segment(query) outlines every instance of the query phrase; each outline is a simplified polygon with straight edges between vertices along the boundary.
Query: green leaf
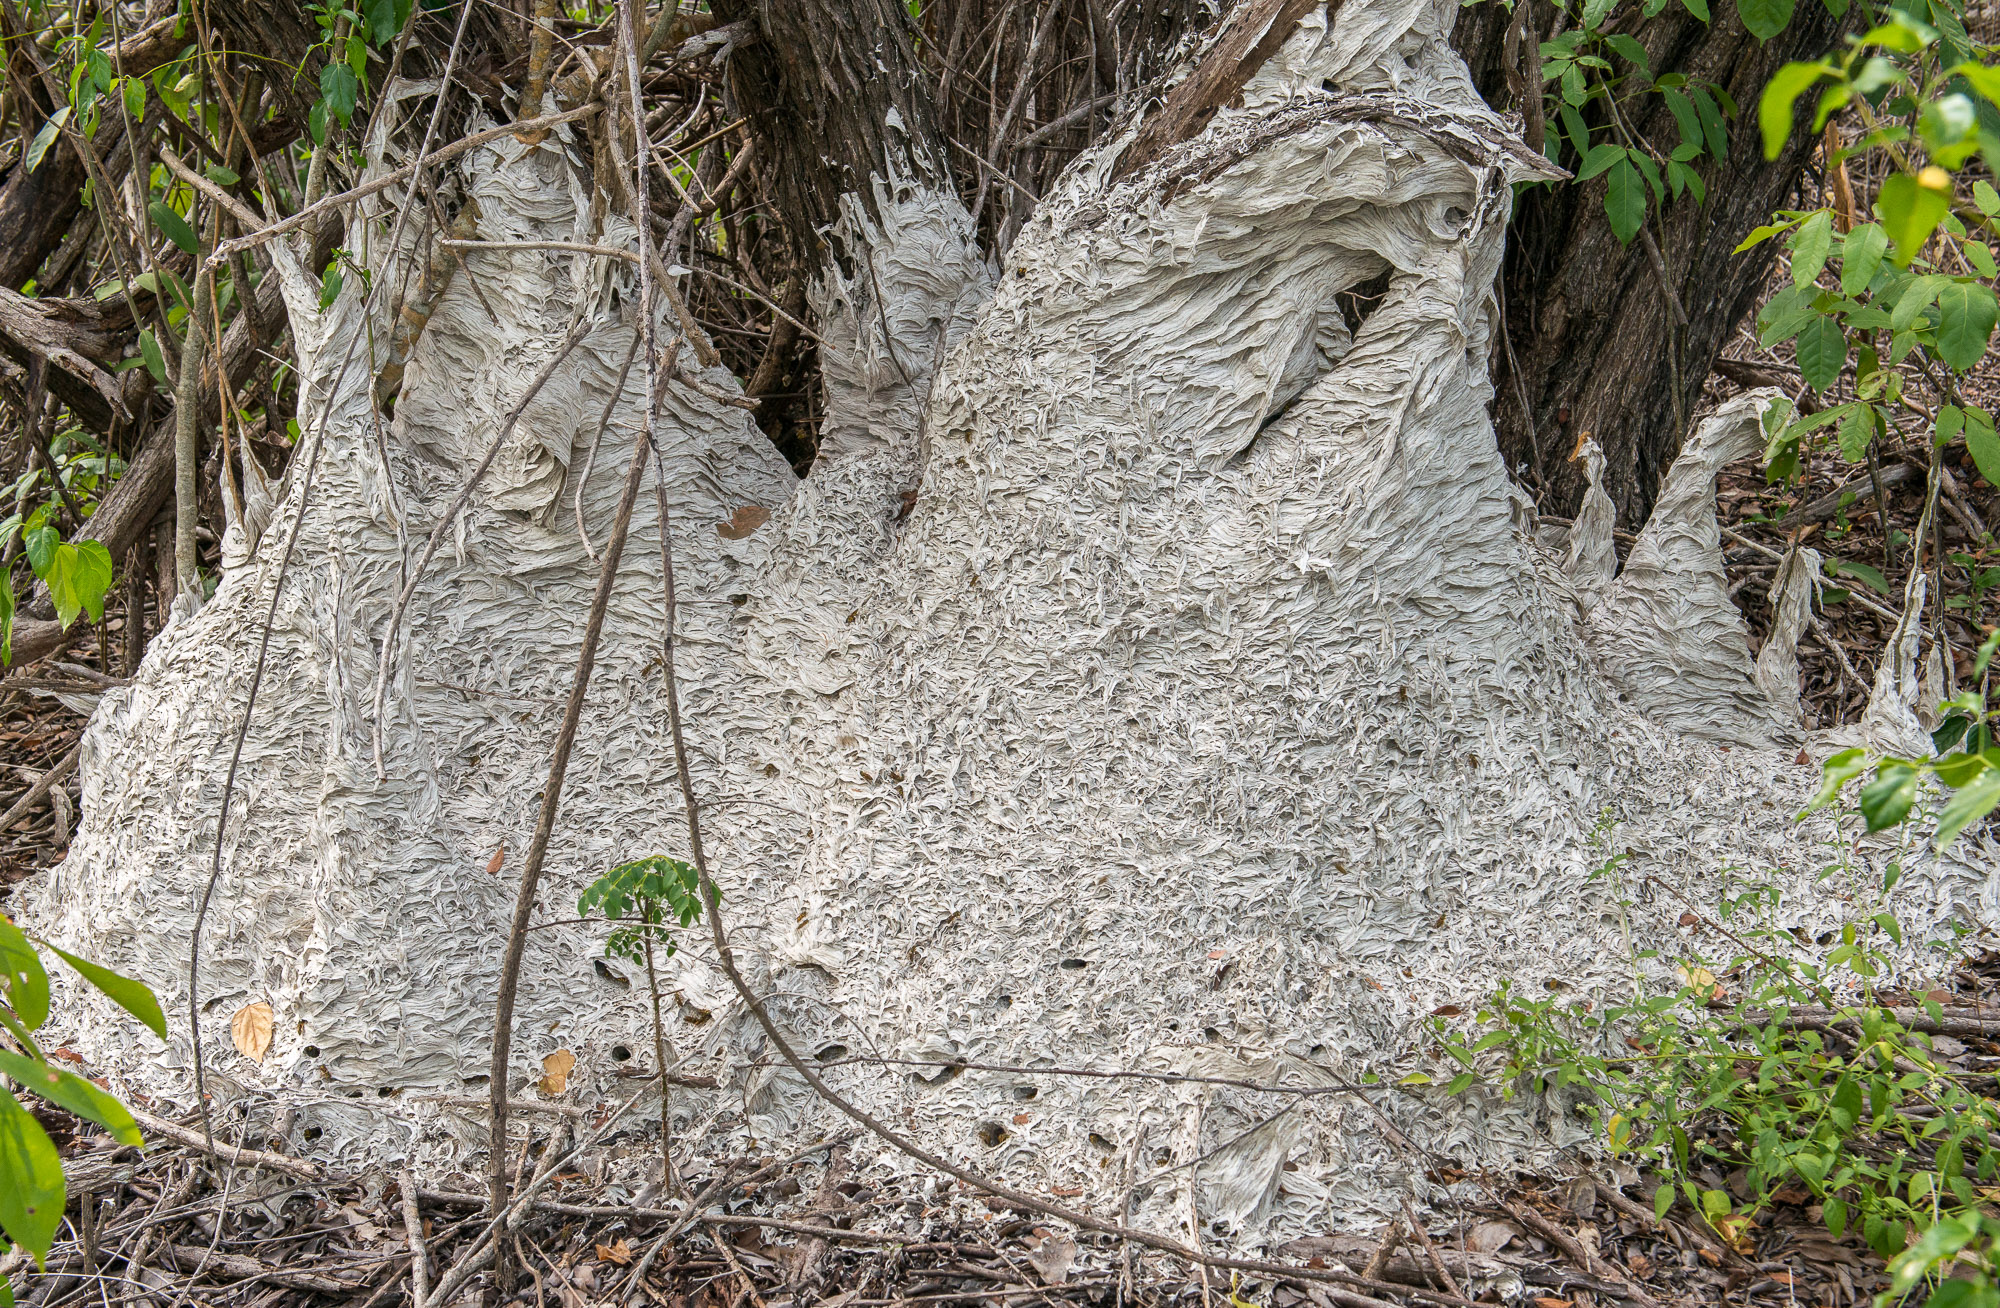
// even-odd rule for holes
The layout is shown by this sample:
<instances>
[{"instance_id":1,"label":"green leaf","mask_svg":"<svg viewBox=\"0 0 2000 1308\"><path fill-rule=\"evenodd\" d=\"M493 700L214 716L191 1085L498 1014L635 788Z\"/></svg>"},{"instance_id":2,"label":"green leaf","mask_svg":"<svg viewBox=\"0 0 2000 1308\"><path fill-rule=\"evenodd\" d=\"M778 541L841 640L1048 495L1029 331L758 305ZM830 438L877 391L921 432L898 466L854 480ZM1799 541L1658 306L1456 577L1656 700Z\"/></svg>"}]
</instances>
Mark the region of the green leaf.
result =
<instances>
[{"instance_id":1,"label":"green leaf","mask_svg":"<svg viewBox=\"0 0 2000 1308\"><path fill-rule=\"evenodd\" d=\"M1836 1239L1840 1239L1845 1233L1848 1219L1848 1210L1845 1202L1836 1198L1828 1198L1823 1207L1824 1217L1830 1234Z\"/></svg>"},{"instance_id":2,"label":"green leaf","mask_svg":"<svg viewBox=\"0 0 2000 1308\"><path fill-rule=\"evenodd\" d=\"M11 664L11 632L17 603L10 572L0 570L0 664Z\"/></svg>"},{"instance_id":3,"label":"green leaf","mask_svg":"<svg viewBox=\"0 0 2000 1308\"><path fill-rule=\"evenodd\" d=\"M101 621L103 602L113 577L113 567L107 550L100 542L85 540L74 544L66 543L57 548L45 579L61 625L66 629L81 611L89 613L93 622Z\"/></svg>"},{"instance_id":4,"label":"green leaf","mask_svg":"<svg viewBox=\"0 0 2000 1308\"><path fill-rule=\"evenodd\" d=\"M1902 287L1892 313L1890 325L1892 332L1901 333L1913 328L1949 279L1938 276L1923 276L1911 279Z\"/></svg>"},{"instance_id":5,"label":"green leaf","mask_svg":"<svg viewBox=\"0 0 2000 1308\"><path fill-rule=\"evenodd\" d=\"M331 63L322 69L320 79L322 98L328 109L345 127L350 121L355 107L359 86L358 80L352 68L347 63Z\"/></svg>"},{"instance_id":6,"label":"green leaf","mask_svg":"<svg viewBox=\"0 0 2000 1308\"><path fill-rule=\"evenodd\" d=\"M1588 155L1591 148L1589 142L1590 133L1580 114L1572 105L1564 104L1560 106L1559 116L1570 141L1580 160Z\"/></svg>"},{"instance_id":7,"label":"green leaf","mask_svg":"<svg viewBox=\"0 0 2000 1308\"><path fill-rule=\"evenodd\" d=\"M32 1115L6 1090L0 1087L0 1229L44 1263L54 1235L59 1226L66 1200L66 1188L58 1151Z\"/></svg>"},{"instance_id":8,"label":"green leaf","mask_svg":"<svg viewBox=\"0 0 2000 1308\"><path fill-rule=\"evenodd\" d=\"M1980 95L1996 104L2000 104L2000 68L1990 68L1974 62L1962 62L1951 69L1952 73L1965 78Z\"/></svg>"},{"instance_id":9,"label":"green leaf","mask_svg":"<svg viewBox=\"0 0 2000 1308\"><path fill-rule=\"evenodd\" d=\"M1644 182L1628 158L1619 161L1609 172L1605 208L1613 232L1623 244L1629 244L1643 224L1647 209L1647 197Z\"/></svg>"},{"instance_id":10,"label":"green leaf","mask_svg":"<svg viewBox=\"0 0 2000 1308\"><path fill-rule=\"evenodd\" d=\"M139 335L139 345L146 369L157 385L164 387L167 383L164 357L152 328L148 327L142 329Z\"/></svg>"},{"instance_id":11,"label":"green leaf","mask_svg":"<svg viewBox=\"0 0 2000 1308\"><path fill-rule=\"evenodd\" d=\"M189 255L199 255L199 242L194 232L180 213L163 203L156 201L148 205L148 212L157 228L171 241Z\"/></svg>"},{"instance_id":12,"label":"green leaf","mask_svg":"<svg viewBox=\"0 0 2000 1308\"><path fill-rule=\"evenodd\" d=\"M1969 371L1983 357L2000 313L2000 303L1990 288L1976 283L1954 282L1939 289L1937 300L1941 315L1936 338L1936 351L1946 363L1959 372Z\"/></svg>"},{"instance_id":13,"label":"green leaf","mask_svg":"<svg viewBox=\"0 0 2000 1308\"><path fill-rule=\"evenodd\" d=\"M1563 98L1572 105L1580 106L1587 100L1588 95L1580 68L1572 63L1562 74L1560 81Z\"/></svg>"},{"instance_id":14,"label":"green leaf","mask_svg":"<svg viewBox=\"0 0 2000 1308\"><path fill-rule=\"evenodd\" d=\"M15 1302L9 1278L4 1274L0 1274L0 1308L14 1308Z\"/></svg>"},{"instance_id":15,"label":"green leaf","mask_svg":"<svg viewBox=\"0 0 2000 1308\"><path fill-rule=\"evenodd\" d=\"M122 92L125 109L135 128L143 120L146 100L146 84L141 78L128 77L123 81Z\"/></svg>"},{"instance_id":16,"label":"green leaf","mask_svg":"<svg viewBox=\"0 0 2000 1308\"><path fill-rule=\"evenodd\" d=\"M1970 784L1957 791L1941 810L1935 844L1938 851L1942 853L1966 826L1985 817L2000 801L2000 773L1989 769Z\"/></svg>"},{"instance_id":17,"label":"green leaf","mask_svg":"<svg viewBox=\"0 0 2000 1308\"><path fill-rule=\"evenodd\" d=\"M1973 182L1972 193L1975 203L1983 215L1990 218L2000 215L2000 193L1984 180L1980 179Z\"/></svg>"},{"instance_id":18,"label":"green leaf","mask_svg":"<svg viewBox=\"0 0 2000 1308\"><path fill-rule=\"evenodd\" d=\"M42 943L90 983L163 1040L168 1036L162 1010L153 992L143 983L81 958L43 940Z\"/></svg>"},{"instance_id":19,"label":"green leaf","mask_svg":"<svg viewBox=\"0 0 2000 1308\"><path fill-rule=\"evenodd\" d=\"M78 1115L106 1126L120 1143L137 1147L143 1145L143 1139L130 1113L117 1099L81 1078L43 1062L0 1048L0 1071L34 1093Z\"/></svg>"},{"instance_id":20,"label":"green leaf","mask_svg":"<svg viewBox=\"0 0 2000 1308\"><path fill-rule=\"evenodd\" d=\"M1812 285L1823 268L1831 250L1833 232L1830 212L1821 209L1807 219L1797 230L1792 241L1792 278L1795 286L1804 287Z\"/></svg>"},{"instance_id":21,"label":"green leaf","mask_svg":"<svg viewBox=\"0 0 2000 1308\"><path fill-rule=\"evenodd\" d=\"M1879 269L1887 246L1887 235L1879 224L1867 223L1856 226L1845 238L1840 285L1843 294L1852 297L1860 295L1868 286Z\"/></svg>"},{"instance_id":22,"label":"green leaf","mask_svg":"<svg viewBox=\"0 0 2000 1308\"><path fill-rule=\"evenodd\" d=\"M1993 423L1977 407L1964 410L1964 430L1967 447L1982 477L1992 484L2000 485L2000 435L1996 435Z\"/></svg>"},{"instance_id":23,"label":"green leaf","mask_svg":"<svg viewBox=\"0 0 2000 1308\"><path fill-rule=\"evenodd\" d=\"M1666 191L1658 168L1650 157L1643 153L1635 151L1630 154L1631 162L1637 167L1646 180L1656 202L1664 204L1666 196Z\"/></svg>"},{"instance_id":24,"label":"green leaf","mask_svg":"<svg viewBox=\"0 0 2000 1308\"><path fill-rule=\"evenodd\" d=\"M1822 764L1822 786L1799 816L1803 817L1832 802L1846 783L1866 769L1867 763L1866 751L1858 746L1835 753Z\"/></svg>"},{"instance_id":25,"label":"green leaf","mask_svg":"<svg viewBox=\"0 0 2000 1308\"><path fill-rule=\"evenodd\" d=\"M1606 38L1607 44L1622 57L1637 67L1643 75L1650 79L1650 68L1645 49L1635 38L1623 33L1615 33Z\"/></svg>"},{"instance_id":26,"label":"green leaf","mask_svg":"<svg viewBox=\"0 0 2000 1308\"><path fill-rule=\"evenodd\" d=\"M309 132L316 145L324 145L328 137L327 102L324 98L315 100L309 108L308 121Z\"/></svg>"},{"instance_id":27,"label":"green leaf","mask_svg":"<svg viewBox=\"0 0 2000 1308\"><path fill-rule=\"evenodd\" d=\"M1705 88L1695 87L1690 90L1689 94L1699 116L1708 150L1717 160L1726 160L1729 151L1727 131L1723 116L1713 97Z\"/></svg>"},{"instance_id":28,"label":"green leaf","mask_svg":"<svg viewBox=\"0 0 2000 1308\"><path fill-rule=\"evenodd\" d=\"M338 262L328 264L323 275L319 307L323 311L330 307L339 296L344 280Z\"/></svg>"},{"instance_id":29,"label":"green leaf","mask_svg":"<svg viewBox=\"0 0 2000 1308\"><path fill-rule=\"evenodd\" d=\"M1627 156L1626 151L1622 146L1607 143L1597 145L1589 151L1576 175L1575 180L1580 182L1596 177Z\"/></svg>"},{"instance_id":30,"label":"green leaf","mask_svg":"<svg viewBox=\"0 0 2000 1308\"><path fill-rule=\"evenodd\" d=\"M1877 208L1894 249L1894 261L1897 267L1907 267L1948 212L1950 205L1950 192L1922 186L1914 176L1898 173L1884 181L1878 193Z\"/></svg>"},{"instance_id":31,"label":"green leaf","mask_svg":"<svg viewBox=\"0 0 2000 1308\"><path fill-rule=\"evenodd\" d=\"M37 1029L48 1019L49 995L47 975L37 954L23 933L5 915L0 915L0 982L5 983L5 999L29 1030Z\"/></svg>"},{"instance_id":32,"label":"green leaf","mask_svg":"<svg viewBox=\"0 0 2000 1308\"><path fill-rule=\"evenodd\" d=\"M1863 788L1860 797L1860 808L1869 832L1877 832L1904 821L1916 798L1919 774L1912 766L1900 763L1883 763L1876 779Z\"/></svg>"},{"instance_id":33,"label":"green leaf","mask_svg":"<svg viewBox=\"0 0 2000 1308\"><path fill-rule=\"evenodd\" d=\"M1700 117L1688 95L1679 90L1670 88L1661 92L1677 125L1682 142L1700 145L1704 139L1704 132Z\"/></svg>"},{"instance_id":34,"label":"green leaf","mask_svg":"<svg viewBox=\"0 0 2000 1308\"><path fill-rule=\"evenodd\" d=\"M58 137L63 126L70 116L71 111L68 105L60 106L45 123L32 140L25 158L26 169L31 173L37 169Z\"/></svg>"},{"instance_id":35,"label":"green leaf","mask_svg":"<svg viewBox=\"0 0 2000 1308\"><path fill-rule=\"evenodd\" d=\"M1805 383L1816 391L1823 391L1836 382L1846 361L1847 343L1845 334L1837 322L1824 315L1816 316L1801 329L1796 340L1796 356Z\"/></svg>"},{"instance_id":36,"label":"green leaf","mask_svg":"<svg viewBox=\"0 0 2000 1308\"><path fill-rule=\"evenodd\" d=\"M1837 438L1842 457L1849 462L1859 462L1866 457L1866 453L1876 434L1875 412L1871 405L1855 404L1845 415L1839 425ZM1859 570L1866 565L1855 564L1850 566L1857 570L1853 575L1860 576ZM1886 594L1885 583L1875 587ZM1876 573L1876 579L1880 581L1880 574Z\"/></svg>"},{"instance_id":37,"label":"green leaf","mask_svg":"<svg viewBox=\"0 0 2000 1308\"><path fill-rule=\"evenodd\" d=\"M1671 1185L1663 1183L1656 1188L1653 1199L1656 1221L1663 1222L1667 1213L1673 1206L1675 1199L1675 1192Z\"/></svg>"},{"instance_id":38,"label":"green leaf","mask_svg":"<svg viewBox=\"0 0 2000 1308\"><path fill-rule=\"evenodd\" d=\"M1825 60L1815 63L1789 63L1780 69L1766 86L1759 103L1759 121L1767 161L1777 158L1792 127L1794 103L1797 97L1819 80L1830 68ZM1791 5L1783 0L1779 0L1788 19ZM1760 39L1768 38L1760 33Z\"/></svg>"},{"instance_id":39,"label":"green leaf","mask_svg":"<svg viewBox=\"0 0 2000 1308\"><path fill-rule=\"evenodd\" d=\"M1767 41L1784 29L1789 22L1794 8L1793 0L1737 0L1737 11L1747 30L1761 41Z\"/></svg>"},{"instance_id":40,"label":"green leaf","mask_svg":"<svg viewBox=\"0 0 2000 1308\"><path fill-rule=\"evenodd\" d=\"M45 521L33 524L23 535L24 551L32 568L38 577L46 579L61 544L60 532Z\"/></svg>"}]
</instances>

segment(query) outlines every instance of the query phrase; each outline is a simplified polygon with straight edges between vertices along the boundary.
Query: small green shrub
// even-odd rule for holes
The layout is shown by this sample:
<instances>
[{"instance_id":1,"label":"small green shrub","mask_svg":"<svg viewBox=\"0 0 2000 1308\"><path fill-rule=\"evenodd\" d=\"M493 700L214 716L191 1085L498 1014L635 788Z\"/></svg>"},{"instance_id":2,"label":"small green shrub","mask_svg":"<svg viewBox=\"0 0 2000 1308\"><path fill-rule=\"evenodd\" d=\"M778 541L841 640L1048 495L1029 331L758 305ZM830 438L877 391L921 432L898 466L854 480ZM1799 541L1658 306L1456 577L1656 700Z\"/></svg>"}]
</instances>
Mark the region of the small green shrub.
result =
<instances>
[{"instance_id":1,"label":"small green shrub","mask_svg":"<svg viewBox=\"0 0 2000 1308\"><path fill-rule=\"evenodd\" d=\"M51 1065L31 1035L47 1021L50 1005L48 976L35 946L53 953L162 1039L166 1034L164 1015L148 987L26 935L2 914L0 919L0 1028L13 1038L13 1049L0 1040L0 1231L44 1263L65 1209L66 1187L58 1151L39 1123L6 1086L9 1081L77 1115L103 1125L120 1143L137 1146L143 1142L132 1116L119 1101L82 1078ZM12 1305L11 1286L0 1276L0 1308Z\"/></svg>"}]
</instances>

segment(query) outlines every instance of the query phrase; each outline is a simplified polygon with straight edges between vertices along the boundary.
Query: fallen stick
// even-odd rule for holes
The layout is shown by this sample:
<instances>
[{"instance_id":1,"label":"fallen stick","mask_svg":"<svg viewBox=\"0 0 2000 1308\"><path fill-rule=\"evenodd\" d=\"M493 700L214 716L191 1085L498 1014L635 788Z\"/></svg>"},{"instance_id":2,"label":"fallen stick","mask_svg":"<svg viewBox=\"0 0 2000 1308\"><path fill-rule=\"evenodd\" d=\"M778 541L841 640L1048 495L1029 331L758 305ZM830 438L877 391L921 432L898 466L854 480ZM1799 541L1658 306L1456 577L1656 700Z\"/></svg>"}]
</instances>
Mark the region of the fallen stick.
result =
<instances>
[{"instance_id":1,"label":"fallen stick","mask_svg":"<svg viewBox=\"0 0 2000 1308\"><path fill-rule=\"evenodd\" d=\"M362 1283L354 1283L312 1273L273 1266L251 1257L210 1251L198 1248L168 1244L160 1251L183 1270L192 1270L206 1263L206 1271L226 1273L239 1279L259 1278L295 1288L330 1294L348 1295L364 1287Z\"/></svg>"},{"instance_id":2,"label":"fallen stick","mask_svg":"<svg viewBox=\"0 0 2000 1308\"><path fill-rule=\"evenodd\" d=\"M80 757L80 742L70 749L57 764L45 771L21 799L17 800L0 818L0 832L9 828L43 799L77 767Z\"/></svg>"},{"instance_id":3,"label":"fallen stick","mask_svg":"<svg viewBox=\"0 0 2000 1308\"><path fill-rule=\"evenodd\" d=\"M135 1122L147 1131L175 1142L213 1155L233 1164L275 1170L302 1180L317 1182L328 1179L327 1173L315 1163L289 1156L206 1141L201 1133L160 1118L128 1105Z\"/></svg>"},{"instance_id":4,"label":"fallen stick","mask_svg":"<svg viewBox=\"0 0 2000 1308\"><path fill-rule=\"evenodd\" d=\"M1528 1206L1505 1203L1506 1210L1521 1224L1560 1249L1588 1276L1602 1276L1611 1281L1611 1292L1650 1308L1662 1308L1658 1300L1642 1288L1592 1256L1578 1241Z\"/></svg>"}]
</instances>

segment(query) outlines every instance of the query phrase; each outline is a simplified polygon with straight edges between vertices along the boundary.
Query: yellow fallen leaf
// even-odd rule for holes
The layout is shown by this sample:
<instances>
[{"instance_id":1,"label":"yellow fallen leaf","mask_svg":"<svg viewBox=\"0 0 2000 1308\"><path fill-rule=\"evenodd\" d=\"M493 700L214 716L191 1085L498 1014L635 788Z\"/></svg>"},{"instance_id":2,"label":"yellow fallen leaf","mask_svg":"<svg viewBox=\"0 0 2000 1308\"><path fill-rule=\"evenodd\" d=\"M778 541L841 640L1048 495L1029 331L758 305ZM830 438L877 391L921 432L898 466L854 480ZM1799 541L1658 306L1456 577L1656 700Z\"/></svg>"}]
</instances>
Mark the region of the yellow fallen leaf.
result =
<instances>
[{"instance_id":1,"label":"yellow fallen leaf","mask_svg":"<svg viewBox=\"0 0 2000 1308\"><path fill-rule=\"evenodd\" d=\"M577 1060L572 1052L566 1049L559 1049L542 1059L543 1076L537 1085L543 1095L560 1095L566 1091L568 1074L574 1069Z\"/></svg>"},{"instance_id":2,"label":"yellow fallen leaf","mask_svg":"<svg viewBox=\"0 0 2000 1308\"><path fill-rule=\"evenodd\" d=\"M1699 966L1685 966L1677 965L1675 971L1681 982L1705 1001L1715 998L1719 995L1721 988L1714 974L1707 969Z\"/></svg>"},{"instance_id":3,"label":"yellow fallen leaf","mask_svg":"<svg viewBox=\"0 0 2000 1308\"><path fill-rule=\"evenodd\" d=\"M273 1010L267 1002L258 1001L245 1006L233 1015L230 1028L233 1042L239 1053L255 1062L262 1063L273 1038Z\"/></svg>"}]
</instances>

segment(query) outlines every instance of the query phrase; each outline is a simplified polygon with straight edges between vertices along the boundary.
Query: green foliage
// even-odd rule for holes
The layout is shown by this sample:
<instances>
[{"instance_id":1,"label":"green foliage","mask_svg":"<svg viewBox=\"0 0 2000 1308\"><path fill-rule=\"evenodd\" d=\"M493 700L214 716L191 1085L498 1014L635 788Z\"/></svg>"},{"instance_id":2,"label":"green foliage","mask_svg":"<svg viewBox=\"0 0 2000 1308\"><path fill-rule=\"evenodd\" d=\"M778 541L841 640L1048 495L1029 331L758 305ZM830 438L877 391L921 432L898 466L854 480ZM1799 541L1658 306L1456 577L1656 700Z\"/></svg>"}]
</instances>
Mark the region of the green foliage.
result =
<instances>
[{"instance_id":1,"label":"green foliage","mask_svg":"<svg viewBox=\"0 0 2000 1308\"><path fill-rule=\"evenodd\" d=\"M4 1085L5 1080L75 1114L102 1125L121 1143L136 1146L143 1142L131 1114L117 1099L79 1076L50 1064L32 1036L49 1019L50 983L36 946L47 948L163 1039L167 1029L157 999L145 985L30 937L0 914L0 1027L12 1040L12 1048L0 1036L0 1232L44 1261L65 1207L66 1186L58 1152L37 1120ZM0 1292L12 1294L0 1277Z\"/></svg>"},{"instance_id":2,"label":"green foliage","mask_svg":"<svg viewBox=\"0 0 2000 1308\"><path fill-rule=\"evenodd\" d=\"M1938 1058L1918 1026L1943 1016L1933 999L1918 1016L1889 1006L1874 993L1890 947L1903 944L1901 926L1887 905L1897 877L1895 869L1878 893L1861 896L1860 915L1818 946L1775 926L1776 889L1752 885L1724 901L1712 921L1690 913L1681 920L1737 950L1726 960L1635 950L1631 997L1598 1005L1554 995L1538 998L1503 983L1470 1021L1432 1018L1439 1054L1458 1072L1447 1089L1555 1095L1595 1124L1609 1149L1649 1165L1665 1178L1654 1203L1660 1217L1682 1200L1726 1240L1747 1252L1750 1220L1779 1197L1810 1196L1834 1238L1853 1228L1893 1267L1892 1299L1942 1272L1963 1249L1992 1250L2000 1225L1983 1213L2000 1167L2000 1104ZM1911 769L1882 769L1860 801L1869 826L1908 809ZM1743 1169L1743 1199L1701 1183L1705 1171ZM1828 771L1852 780L1865 769L1844 755ZM1618 855L1595 875L1615 883L1625 907ZM1954 1300L1933 1299L1931 1308L1953 1308Z\"/></svg>"},{"instance_id":3,"label":"green foliage","mask_svg":"<svg viewBox=\"0 0 2000 1308\"><path fill-rule=\"evenodd\" d=\"M1728 122L1737 108L1719 85L1697 81L1677 72L1654 78L1646 48L1627 31L1618 30L1618 0L1581 0L1573 27L1540 45L1541 75L1546 91L1545 116L1551 127L1543 145L1551 160L1562 164L1568 154L1577 183L1605 177L1604 211L1613 233L1625 244L1638 237L1654 207L1686 199L1704 205L1708 186L1699 169L1701 160L1721 160L1728 152ZM1631 101L1652 93L1661 96L1675 124L1674 140L1653 141L1634 134L1628 125L1636 119ZM1793 0L1741 0L1743 6L1789 16ZM1704 23L1711 21L1707 0L1679 0L1681 7ZM1643 0L1638 7L1648 19L1663 13L1670 0Z\"/></svg>"},{"instance_id":4,"label":"green foliage","mask_svg":"<svg viewBox=\"0 0 2000 1308\"><path fill-rule=\"evenodd\" d=\"M606 955L639 962L649 944L659 943L668 957L676 948L666 927L676 921L683 929L698 920L703 913L698 870L683 861L656 855L619 865L588 886L578 901L578 915L586 918L599 911L608 919L632 922L614 931L607 940Z\"/></svg>"},{"instance_id":5,"label":"green foliage","mask_svg":"<svg viewBox=\"0 0 2000 1308\"><path fill-rule=\"evenodd\" d=\"M1747 237L1739 251L1781 237L1790 254L1793 285L1772 296L1757 315L1758 343L1769 349L1791 342L1805 384L1837 400L1810 415L1785 415L1766 448L1767 473L1775 482L1793 478L1814 448L1831 445L1846 462L1860 463L1891 433L1944 445L1961 436L1982 473L2000 470L1992 413L1961 401L1958 382L1985 359L2000 313L1992 282L2000 268L1988 239L2000 214L2000 195L1982 180L1970 188L1971 205L1963 204L1953 172L1981 151L1992 161L2000 142L1982 123L2000 124L2000 100L1976 107L1970 88L2000 95L2000 73L1971 60L1955 0L1926 0L1927 23L1904 9L1890 9L1839 56L1785 65L1769 82L1758 105L1766 156L1775 158L1792 128L1796 100L1816 89L1815 132L1835 113L1851 110L1865 130L1856 142L1837 151L1828 166L1866 155L1888 174L1873 199L1873 215L1825 208L1783 212ZM1933 415L1915 400L1910 382L1919 376L1946 396Z\"/></svg>"}]
</instances>

